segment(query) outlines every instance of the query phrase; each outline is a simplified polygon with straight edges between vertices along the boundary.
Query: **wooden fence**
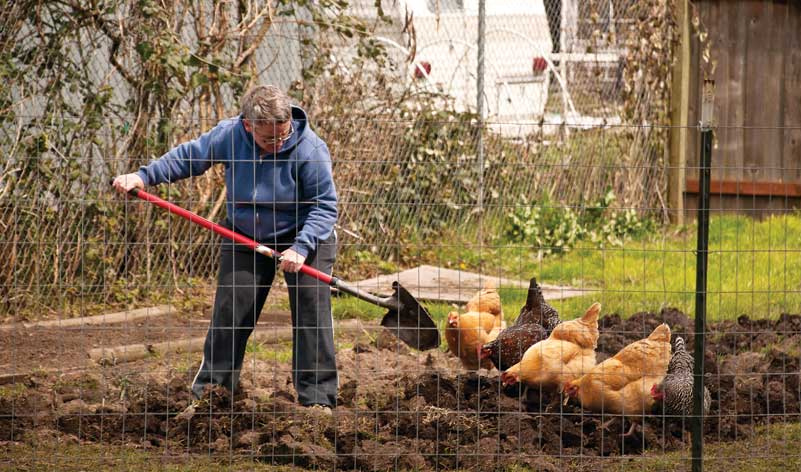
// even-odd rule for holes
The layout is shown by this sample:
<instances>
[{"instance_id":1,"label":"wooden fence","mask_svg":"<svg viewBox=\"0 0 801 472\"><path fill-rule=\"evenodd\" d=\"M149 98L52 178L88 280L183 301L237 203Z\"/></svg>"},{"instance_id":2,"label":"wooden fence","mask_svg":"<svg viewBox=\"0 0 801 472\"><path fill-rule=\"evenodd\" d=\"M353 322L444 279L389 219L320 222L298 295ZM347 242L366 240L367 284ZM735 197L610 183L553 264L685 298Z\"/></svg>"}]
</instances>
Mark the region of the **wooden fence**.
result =
<instances>
[{"instance_id":1,"label":"wooden fence","mask_svg":"<svg viewBox=\"0 0 801 472\"><path fill-rule=\"evenodd\" d=\"M670 193L674 219L681 219L683 214L694 217L698 187L699 135L696 127L700 120L700 92L705 73L715 80L715 141L713 151L711 208L715 210L745 212L758 216L801 207L801 2L793 0L699 0L685 11L687 4L679 0L679 18L682 43L674 71L672 111L673 123L670 163L671 170ZM701 27L693 28L692 15L698 15Z\"/></svg>"}]
</instances>

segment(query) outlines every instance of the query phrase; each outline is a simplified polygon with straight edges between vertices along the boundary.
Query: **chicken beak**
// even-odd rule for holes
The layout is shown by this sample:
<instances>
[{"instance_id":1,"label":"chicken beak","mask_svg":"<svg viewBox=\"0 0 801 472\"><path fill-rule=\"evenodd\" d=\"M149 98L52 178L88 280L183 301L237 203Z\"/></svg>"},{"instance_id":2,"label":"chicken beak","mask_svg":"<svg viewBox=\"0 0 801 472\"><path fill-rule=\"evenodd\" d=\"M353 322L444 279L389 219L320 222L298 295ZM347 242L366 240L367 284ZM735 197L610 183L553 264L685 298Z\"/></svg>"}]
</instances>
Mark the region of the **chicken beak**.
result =
<instances>
[{"instance_id":1,"label":"chicken beak","mask_svg":"<svg viewBox=\"0 0 801 472\"><path fill-rule=\"evenodd\" d=\"M484 347L482 346L478 346L477 350L478 358L482 360L486 359L490 357L490 353L489 349L482 348Z\"/></svg>"},{"instance_id":2,"label":"chicken beak","mask_svg":"<svg viewBox=\"0 0 801 472\"><path fill-rule=\"evenodd\" d=\"M563 387L562 393L564 397L563 404L563 406L567 406L569 402L571 395L572 390L573 392L574 386L568 383L564 388Z\"/></svg>"},{"instance_id":3,"label":"chicken beak","mask_svg":"<svg viewBox=\"0 0 801 472\"><path fill-rule=\"evenodd\" d=\"M450 312L448 316L447 323L449 327L453 328L457 327L458 323L458 313L454 312Z\"/></svg>"},{"instance_id":4,"label":"chicken beak","mask_svg":"<svg viewBox=\"0 0 801 472\"><path fill-rule=\"evenodd\" d=\"M518 382L518 378L515 375L508 372L505 372L501 374L501 381L504 387L510 386L515 384Z\"/></svg>"}]
</instances>

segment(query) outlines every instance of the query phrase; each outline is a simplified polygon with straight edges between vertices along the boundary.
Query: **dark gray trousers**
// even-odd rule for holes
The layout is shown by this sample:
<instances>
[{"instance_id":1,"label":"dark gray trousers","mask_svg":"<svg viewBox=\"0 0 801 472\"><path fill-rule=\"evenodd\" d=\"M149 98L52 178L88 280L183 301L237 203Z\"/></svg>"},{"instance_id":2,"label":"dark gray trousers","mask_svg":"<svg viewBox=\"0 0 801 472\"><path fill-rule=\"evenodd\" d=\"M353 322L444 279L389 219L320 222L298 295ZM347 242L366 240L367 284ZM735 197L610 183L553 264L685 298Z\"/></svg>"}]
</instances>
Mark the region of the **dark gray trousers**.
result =
<instances>
[{"instance_id":1,"label":"dark gray trousers","mask_svg":"<svg viewBox=\"0 0 801 472\"><path fill-rule=\"evenodd\" d=\"M205 341L203 360L192 385L193 394L199 398L203 395L204 387L209 384L221 385L235 393L245 353L247 341L257 322L276 274L277 260L256 253L246 247L225 241L221 246L220 266L211 324ZM288 287L293 329L292 376L299 402L303 405L322 404L335 407L338 386L329 285L302 273L284 273ZM336 237L334 233L329 239L319 244L317 250L309 254L305 263L327 274L331 274L336 254ZM292 241L276 241L271 247L279 251L289 248Z\"/></svg>"}]
</instances>

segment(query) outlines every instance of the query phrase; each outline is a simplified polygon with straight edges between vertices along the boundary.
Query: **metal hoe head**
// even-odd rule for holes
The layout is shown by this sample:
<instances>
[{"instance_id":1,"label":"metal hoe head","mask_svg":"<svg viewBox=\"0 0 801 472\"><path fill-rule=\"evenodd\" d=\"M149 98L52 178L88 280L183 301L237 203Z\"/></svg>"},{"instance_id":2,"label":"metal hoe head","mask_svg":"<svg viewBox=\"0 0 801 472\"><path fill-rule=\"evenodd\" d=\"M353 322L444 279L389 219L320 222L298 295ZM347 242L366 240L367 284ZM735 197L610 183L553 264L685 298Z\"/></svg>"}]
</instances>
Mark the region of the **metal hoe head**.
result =
<instances>
[{"instance_id":1,"label":"metal hoe head","mask_svg":"<svg viewBox=\"0 0 801 472\"><path fill-rule=\"evenodd\" d=\"M397 302L397 309L390 309L381 321L381 325L387 328L401 340L412 347L419 350L426 350L435 348L440 345L440 339L439 330L427 310L404 288L396 280L393 284L393 294L390 298Z\"/></svg>"}]
</instances>

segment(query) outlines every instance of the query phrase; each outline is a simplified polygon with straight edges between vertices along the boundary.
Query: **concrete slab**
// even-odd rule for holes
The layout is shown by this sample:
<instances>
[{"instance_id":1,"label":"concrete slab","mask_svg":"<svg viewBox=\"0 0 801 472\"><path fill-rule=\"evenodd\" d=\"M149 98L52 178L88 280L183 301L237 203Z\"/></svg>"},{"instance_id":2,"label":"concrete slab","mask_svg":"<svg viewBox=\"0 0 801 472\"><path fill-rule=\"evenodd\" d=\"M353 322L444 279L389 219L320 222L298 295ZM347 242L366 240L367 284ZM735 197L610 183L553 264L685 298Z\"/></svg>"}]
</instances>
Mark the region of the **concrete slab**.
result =
<instances>
[{"instance_id":1,"label":"concrete slab","mask_svg":"<svg viewBox=\"0 0 801 472\"><path fill-rule=\"evenodd\" d=\"M423 265L397 273L382 275L374 278L350 283L360 289L381 296L388 296L392 294L391 284L396 280L417 299L423 301L435 301L451 303L464 304L474 295L477 290L486 286L493 286L497 288L514 288L525 292L529 285L529 281L504 278L496 275L476 273L427 265ZM572 287L547 284L540 283L545 300L561 299L583 295L585 291Z\"/></svg>"}]
</instances>

